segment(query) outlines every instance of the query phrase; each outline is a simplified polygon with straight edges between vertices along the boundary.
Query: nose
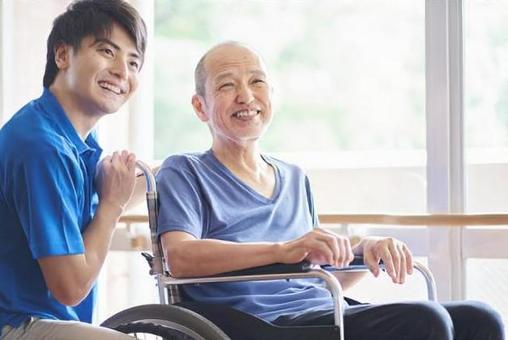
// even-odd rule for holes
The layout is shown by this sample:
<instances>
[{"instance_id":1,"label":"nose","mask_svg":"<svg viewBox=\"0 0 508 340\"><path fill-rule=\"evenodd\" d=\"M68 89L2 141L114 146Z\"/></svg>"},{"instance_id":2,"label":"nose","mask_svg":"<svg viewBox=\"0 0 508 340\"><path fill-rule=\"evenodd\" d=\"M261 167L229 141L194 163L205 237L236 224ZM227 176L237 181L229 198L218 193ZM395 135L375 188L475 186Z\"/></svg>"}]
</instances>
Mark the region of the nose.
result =
<instances>
[{"instance_id":1,"label":"nose","mask_svg":"<svg viewBox=\"0 0 508 340\"><path fill-rule=\"evenodd\" d=\"M238 103L241 104L249 104L254 101L254 98L252 90L249 86L244 84L245 85L241 85L238 89L237 98L236 98Z\"/></svg>"},{"instance_id":2,"label":"nose","mask_svg":"<svg viewBox=\"0 0 508 340\"><path fill-rule=\"evenodd\" d=\"M111 69L111 73L118 77L118 78L122 80L126 80L127 79L129 70L128 69L128 63L126 59L120 56L116 57L115 59Z\"/></svg>"}]
</instances>

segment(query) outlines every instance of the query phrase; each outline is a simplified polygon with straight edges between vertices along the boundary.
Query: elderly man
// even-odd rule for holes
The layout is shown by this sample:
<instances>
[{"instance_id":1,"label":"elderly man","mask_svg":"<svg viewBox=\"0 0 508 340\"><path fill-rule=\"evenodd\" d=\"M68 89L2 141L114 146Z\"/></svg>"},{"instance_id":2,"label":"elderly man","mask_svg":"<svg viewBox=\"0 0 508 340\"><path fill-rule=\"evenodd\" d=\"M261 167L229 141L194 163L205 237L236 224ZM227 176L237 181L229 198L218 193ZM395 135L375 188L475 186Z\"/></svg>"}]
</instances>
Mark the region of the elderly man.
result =
<instances>
[{"instance_id":1,"label":"elderly man","mask_svg":"<svg viewBox=\"0 0 508 340\"><path fill-rule=\"evenodd\" d=\"M171 156L164 162L157 177L160 199L159 233L171 274L176 277L192 277L209 275L276 263L296 263L303 260L342 267L348 265L355 255L363 255L366 263L374 275L378 276L380 259L384 261L388 274L395 283L403 283L412 270L412 254L403 242L390 238L366 237L353 246L347 238L319 228L310 186L306 175L297 167L261 153L258 143L272 120L271 88L265 65L257 53L240 43L229 42L216 45L204 55L197 65L195 74L196 92L191 102L199 119L208 125L212 135L212 148L202 153ZM452 303L442 305L430 302L348 306L345 310L345 332L347 340L364 339L433 339L503 339L503 326L498 315L486 305L479 303ZM311 280L283 280L190 286L184 290L193 299L201 302L223 303L277 325L320 325L333 323L332 301L328 292ZM342 274L337 277L346 290L360 278L358 274Z\"/></svg>"}]
</instances>

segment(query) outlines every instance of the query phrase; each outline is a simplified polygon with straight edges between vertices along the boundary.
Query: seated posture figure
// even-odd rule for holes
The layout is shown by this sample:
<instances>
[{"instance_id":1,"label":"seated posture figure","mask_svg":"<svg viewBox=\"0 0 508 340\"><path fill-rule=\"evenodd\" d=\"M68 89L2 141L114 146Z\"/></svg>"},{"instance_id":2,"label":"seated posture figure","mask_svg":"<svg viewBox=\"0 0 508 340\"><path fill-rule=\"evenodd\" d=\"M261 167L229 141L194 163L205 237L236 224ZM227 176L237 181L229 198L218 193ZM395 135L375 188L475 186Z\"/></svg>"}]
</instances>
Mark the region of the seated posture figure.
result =
<instances>
[{"instance_id":1,"label":"seated posture figure","mask_svg":"<svg viewBox=\"0 0 508 340\"><path fill-rule=\"evenodd\" d=\"M203 276L276 263L296 263L303 260L342 267L351 262L355 254L364 256L365 262L374 275L379 275L379 260L384 261L387 272L394 282L401 284L412 271L412 255L405 243L392 238L366 237L353 246L349 239L319 228L309 181L303 172L297 167L261 153L258 142L269 125L272 117L270 81L263 61L253 50L239 43L227 42L215 46L201 58L195 70L196 93L191 100L198 118L209 126L213 142L210 150L200 153L171 156L163 164L157 177L160 198L159 231L171 275L178 277ZM345 333L347 340L364 339L388 340L401 339L444 340L448 339L503 340L503 327L498 314L485 304L476 302L457 302L442 304L431 302L415 302L378 305L346 306L344 314ZM289 280L210 284L185 287L185 291L192 299L202 302L226 304L278 325L333 325L333 303L328 291L311 279ZM345 290L355 283L362 274L343 273L337 275Z\"/></svg>"},{"instance_id":2,"label":"seated posture figure","mask_svg":"<svg viewBox=\"0 0 508 340\"><path fill-rule=\"evenodd\" d=\"M102 117L114 113L127 101L137 88L139 71L143 62L146 40L146 27L137 11L124 0L82 0L74 2L55 21L47 42L47 60L43 83L44 87L42 95L21 108L0 131L0 307L0 339L5 340L90 340L134 339L130 336L112 330L91 325L96 296L95 283L106 256L114 228L127 203L132 201L135 185L135 155L126 151L116 152L99 162L102 151L97 141L94 126Z\"/></svg>"}]
</instances>

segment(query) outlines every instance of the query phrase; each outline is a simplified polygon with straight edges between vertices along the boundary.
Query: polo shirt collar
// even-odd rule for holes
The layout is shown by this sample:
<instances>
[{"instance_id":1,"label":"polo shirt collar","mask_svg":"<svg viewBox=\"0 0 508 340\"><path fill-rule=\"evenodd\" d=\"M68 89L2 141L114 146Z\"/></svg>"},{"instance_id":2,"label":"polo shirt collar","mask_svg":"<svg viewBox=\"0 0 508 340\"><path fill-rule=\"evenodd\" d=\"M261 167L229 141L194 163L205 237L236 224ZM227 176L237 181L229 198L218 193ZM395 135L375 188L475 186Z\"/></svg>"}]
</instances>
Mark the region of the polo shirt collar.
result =
<instances>
[{"instance_id":1,"label":"polo shirt collar","mask_svg":"<svg viewBox=\"0 0 508 340\"><path fill-rule=\"evenodd\" d=\"M52 92L48 88L44 87L43 93L39 100L46 113L55 117L55 121L62 130L63 134L74 144L80 154L91 151L92 152L102 152L102 150L98 144L95 132L91 132L84 141L81 138L67 116L64 110Z\"/></svg>"}]
</instances>

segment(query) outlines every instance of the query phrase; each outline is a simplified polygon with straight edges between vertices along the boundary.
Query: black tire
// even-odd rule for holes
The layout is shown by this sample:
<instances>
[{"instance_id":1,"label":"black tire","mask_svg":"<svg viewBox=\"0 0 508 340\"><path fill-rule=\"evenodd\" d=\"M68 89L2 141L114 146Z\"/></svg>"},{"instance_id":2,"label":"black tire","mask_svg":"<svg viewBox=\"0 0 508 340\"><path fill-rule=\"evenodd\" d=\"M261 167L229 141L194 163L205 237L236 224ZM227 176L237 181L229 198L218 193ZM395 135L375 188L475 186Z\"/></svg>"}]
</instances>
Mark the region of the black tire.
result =
<instances>
[{"instance_id":1,"label":"black tire","mask_svg":"<svg viewBox=\"0 0 508 340\"><path fill-rule=\"evenodd\" d=\"M109 318L101 324L101 326L117 330L123 333L136 335L149 334L162 337L167 340L227 340L231 339L214 324L202 316L194 312L184 308L172 305L151 304L138 306L122 311Z\"/></svg>"}]
</instances>

